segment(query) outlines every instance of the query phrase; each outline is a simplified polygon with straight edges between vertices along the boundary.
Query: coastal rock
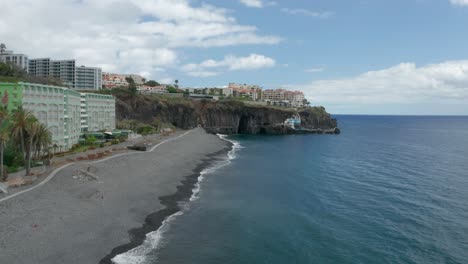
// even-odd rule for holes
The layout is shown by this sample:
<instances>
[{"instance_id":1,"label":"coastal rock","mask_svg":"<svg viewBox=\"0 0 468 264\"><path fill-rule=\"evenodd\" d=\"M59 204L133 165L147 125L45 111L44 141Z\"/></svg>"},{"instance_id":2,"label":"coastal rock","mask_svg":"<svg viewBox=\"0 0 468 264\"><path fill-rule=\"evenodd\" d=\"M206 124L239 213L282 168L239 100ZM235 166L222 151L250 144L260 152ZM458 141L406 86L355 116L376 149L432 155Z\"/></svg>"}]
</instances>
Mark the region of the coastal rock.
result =
<instances>
[{"instance_id":1,"label":"coastal rock","mask_svg":"<svg viewBox=\"0 0 468 264\"><path fill-rule=\"evenodd\" d=\"M298 112L293 109L264 106L247 105L241 102L231 100L215 101L201 100L197 101L180 98L179 99L139 95L135 98L121 97L117 97L116 111L118 120L134 120L149 124L156 122L169 123L176 127L183 129L190 129L199 126L203 127L208 133L233 134L297 134L314 133L321 134L325 133L330 134L338 134L337 124L337 120L331 117L323 107L314 107L303 109ZM284 125L284 121L297 113L300 115L304 131L292 129Z\"/></svg>"}]
</instances>

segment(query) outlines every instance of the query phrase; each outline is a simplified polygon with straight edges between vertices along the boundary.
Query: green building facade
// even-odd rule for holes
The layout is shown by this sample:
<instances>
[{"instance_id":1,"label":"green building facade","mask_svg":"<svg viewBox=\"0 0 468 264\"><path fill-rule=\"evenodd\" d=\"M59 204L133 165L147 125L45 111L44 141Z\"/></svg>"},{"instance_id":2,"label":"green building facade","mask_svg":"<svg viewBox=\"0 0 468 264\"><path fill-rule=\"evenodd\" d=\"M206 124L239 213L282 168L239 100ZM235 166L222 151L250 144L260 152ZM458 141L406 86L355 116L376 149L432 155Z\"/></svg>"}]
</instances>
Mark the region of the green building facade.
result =
<instances>
[{"instance_id":1,"label":"green building facade","mask_svg":"<svg viewBox=\"0 0 468 264\"><path fill-rule=\"evenodd\" d=\"M20 84L14 83L0 83L1 99L1 104L2 106L7 108L9 112L10 112L22 105L23 90Z\"/></svg>"},{"instance_id":2,"label":"green building facade","mask_svg":"<svg viewBox=\"0 0 468 264\"><path fill-rule=\"evenodd\" d=\"M78 143L81 131L91 131L110 130L115 129L115 99L109 95L98 95L82 93L62 87L44 85L19 82L21 83L0 83L0 89L1 103L10 111L12 111L20 106L32 112L40 122L47 126L52 135L53 143L65 150L70 149L73 145ZM100 120L100 116L109 116L108 122L94 122L94 120ZM88 129L87 120L91 120L92 125L92 129ZM86 105L90 105L91 115L87 110ZM86 100L93 99L88 103ZM109 120L113 117L113 121Z\"/></svg>"}]
</instances>

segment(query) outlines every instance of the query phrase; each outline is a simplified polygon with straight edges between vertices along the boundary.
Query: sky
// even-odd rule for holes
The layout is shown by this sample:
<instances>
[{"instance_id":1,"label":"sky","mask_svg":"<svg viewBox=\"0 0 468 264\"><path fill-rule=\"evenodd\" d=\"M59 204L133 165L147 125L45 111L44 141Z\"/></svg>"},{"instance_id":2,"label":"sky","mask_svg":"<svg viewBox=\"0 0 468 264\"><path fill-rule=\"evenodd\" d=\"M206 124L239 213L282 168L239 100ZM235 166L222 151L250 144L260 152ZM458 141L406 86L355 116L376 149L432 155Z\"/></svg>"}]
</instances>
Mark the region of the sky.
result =
<instances>
[{"instance_id":1,"label":"sky","mask_svg":"<svg viewBox=\"0 0 468 264\"><path fill-rule=\"evenodd\" d=\"M450 115L468 115L468 0L221 0L47 0L0 0L0 41L16 52L27 54L30 58L47 57L54 59L76 59L78 65L102 67L105 72L138 74L165 83L172 83L177 79L182 87L222 87L231 82L257 84L265 88L283 88L303 91L312 104L325 106L329 112L336 114Z\"/></svg>"}]
</instances>

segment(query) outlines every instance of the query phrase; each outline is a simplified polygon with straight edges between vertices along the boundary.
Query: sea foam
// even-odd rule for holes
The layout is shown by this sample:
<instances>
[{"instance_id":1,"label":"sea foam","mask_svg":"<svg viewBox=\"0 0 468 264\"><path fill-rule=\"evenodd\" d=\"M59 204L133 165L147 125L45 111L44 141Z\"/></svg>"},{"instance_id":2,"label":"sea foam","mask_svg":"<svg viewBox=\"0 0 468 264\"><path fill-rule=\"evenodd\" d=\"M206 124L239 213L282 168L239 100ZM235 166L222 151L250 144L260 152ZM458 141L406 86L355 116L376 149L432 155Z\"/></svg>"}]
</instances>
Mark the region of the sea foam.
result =
<instances>
[{"instance_id":1,"label":"sea foam","mask_svg":"<svg viewBox=\"0 0 468 264\"><path fill-rule=\"evenodd\" d=\"M181 211L178 212L167 217L156 231L148 233L143 244L124 253L117 255L111 261L116 264L146 264L148 259L147 255L155 250L157 250L163 245L164 233L168 231L171 223L179 216L184 214L185 211L189 209L190 203L181 204ZM232 144L232 148L228 153L226 158L218 161L211 166L206 168L200 172L197 182L192 190L192 194L190 198L190 202L198 200L201 189L201 185L205 178L205 175L210 174L225 166L229 165L233 159L237 158L237 153L239 149L243 148L241 144L235 140L229 139L227 135L217 134L219 138ZM155 263L153 259L151 263Z\"/></svg>"}]
</instances>

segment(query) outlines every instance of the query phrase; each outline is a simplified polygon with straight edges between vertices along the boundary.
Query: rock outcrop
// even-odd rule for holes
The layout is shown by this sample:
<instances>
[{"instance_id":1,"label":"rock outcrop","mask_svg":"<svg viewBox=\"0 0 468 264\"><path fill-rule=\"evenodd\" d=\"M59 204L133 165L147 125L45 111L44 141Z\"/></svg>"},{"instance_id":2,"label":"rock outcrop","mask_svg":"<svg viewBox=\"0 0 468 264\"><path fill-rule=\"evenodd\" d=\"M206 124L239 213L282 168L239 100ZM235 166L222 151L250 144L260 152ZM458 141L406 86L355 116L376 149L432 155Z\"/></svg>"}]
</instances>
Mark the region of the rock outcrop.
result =
<instances>
[{"instance_id":1,"label":"rock outcrop","mask_svg":"<svg viewBox=\"0 0 468 264\"><path fill-rule=\"evenodd\" d=\"M302 121L303 131L298 131L283 125L284 121L297 113L295 110L263 106L254 106L246 105L241 102L229 100L216 102L204 100L197 101L180 98L168 98L153 96L145 96L139 95L135 97L117 97L117 120L136 120L140 122L151 124L156 121L158 122L169 123L179 128L188 129L201 126L211 133L234 134L286 134L309 133L339 133L337 126L337 121L330 116L323 107L313 107L298 111Z\"/></svg>"}]
</instances>

